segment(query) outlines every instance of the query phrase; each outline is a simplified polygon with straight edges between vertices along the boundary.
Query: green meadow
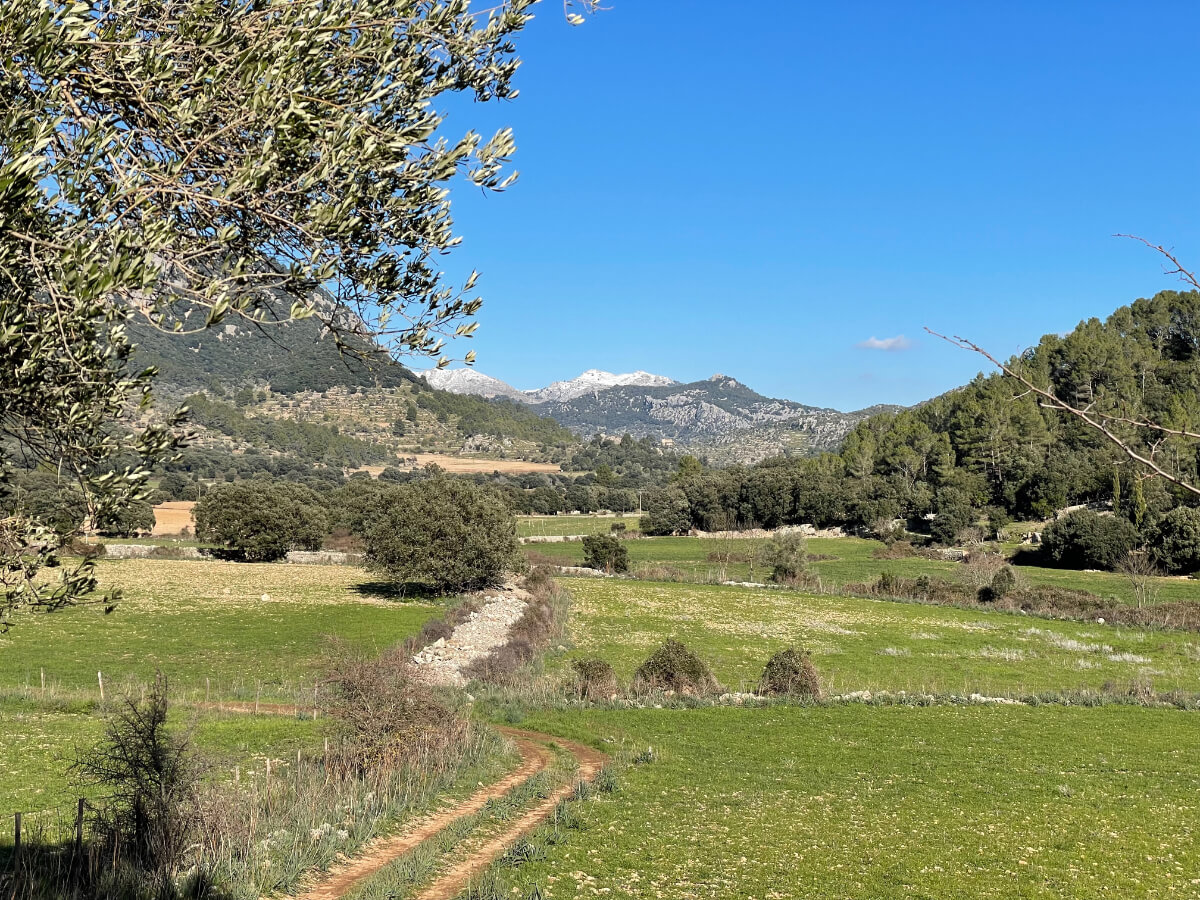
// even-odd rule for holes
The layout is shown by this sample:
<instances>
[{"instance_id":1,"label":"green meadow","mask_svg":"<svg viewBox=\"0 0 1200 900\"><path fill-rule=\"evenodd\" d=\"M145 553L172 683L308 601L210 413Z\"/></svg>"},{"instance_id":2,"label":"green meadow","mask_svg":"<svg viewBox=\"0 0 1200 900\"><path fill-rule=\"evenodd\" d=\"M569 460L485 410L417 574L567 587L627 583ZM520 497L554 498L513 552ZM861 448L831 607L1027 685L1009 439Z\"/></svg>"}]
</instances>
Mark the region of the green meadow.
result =
<instances>
[{"instance_id":1,"label":"green meadow","mask_svg":"<svg viewBox=\"0 0 1200 900\"><path fill-rule=\"evenodd\" d=\"M98 696L98 671L112 691L129 682L143 682L161 668L176 692L194 699L231 697L291 700L312 692L312 681L328 652L328 637L336 637L365 650L381 650L418 631L423 622L439 610L437 603L399 602L382 594L363 570L344 566L315 566L148 559L99 562L101 588L119 587L124 595L113 612L105 615L103 606L84 604L52 613L23 615L8 634L0 635L0 692L23 688L40 692L44 673L48 691L86 692Z\"/></svg>"},{"instance_id":2,"label":"green meadow","mask_svg":"<svg viewBox=\"0 0 1200 900\"><path fill-rule=\"evenodd\" d=\"M498 867L499 894L527 897L534 886L553 900L591 897L720 898L1077 898L1194 897L1200 893L1200 806L1194 784L1200 769L1200 717L1190 712L1122 707L877 707L847 703L835 706L670 710L584 710L529 715L522 724L617 751L653 751L654 761L625 769L618 792L593 794L582 806L585 830L534 841L539 851L520 867Z\"/></svg>"},{"instance_id":3,"label":"green meadow","mask_svg":"<svg viewBox=\"0 0 1200 900\"><path fill-rule=\"evenodd\" d=\"M628 679L641 661L666 638L678 638L707 661L722 684L733 690L753 690L769 655L789 645L810 651L829 691L836 693L871 690L1016 696L1030 693L1100 688L1109 683L1126 687L1135 680L1151 681L1156 689L1200 692L1200 636L1185 632L1155 631L1043 619L1014 613L971 610L763 588L585 578L562 579L572 596L571 657L598 656L610 661L620 677Z\"/></svg>"},{"instance_id":4,"label":"green meadow","mask_svg":"<svg viewBox=\"0 0 1200 900\"><path fill-rule=\"evenodd\" d=\"M753 567L746 559L760 553L765 540L727 539L691 537L664 537L627 540L631 568L673 568L691 579L745 581L765 581L770 572L760 563ZM911 557L899 559L877 559L872 554L884 546L878 541L850 537L842 538L812 538L807 541L808 553L816 558L809 567L829 587L872 582L885 572L904 577L929 576L954 580L961 577L963 568L959 562ZM1090 591L1100 596L1121 602L1133 602L1135 594L1127 577L1108 572L1085 572L1018 564L1016 573L1029 584ZM523 548L531 558L566 565L581 565L584 552L581 543L566 543L527 545ZM1159 601L1200 600L1200 581L1176 577L1155 578ZM729 560L723 567L720 559Z\"/></svg>"}]
</instances>

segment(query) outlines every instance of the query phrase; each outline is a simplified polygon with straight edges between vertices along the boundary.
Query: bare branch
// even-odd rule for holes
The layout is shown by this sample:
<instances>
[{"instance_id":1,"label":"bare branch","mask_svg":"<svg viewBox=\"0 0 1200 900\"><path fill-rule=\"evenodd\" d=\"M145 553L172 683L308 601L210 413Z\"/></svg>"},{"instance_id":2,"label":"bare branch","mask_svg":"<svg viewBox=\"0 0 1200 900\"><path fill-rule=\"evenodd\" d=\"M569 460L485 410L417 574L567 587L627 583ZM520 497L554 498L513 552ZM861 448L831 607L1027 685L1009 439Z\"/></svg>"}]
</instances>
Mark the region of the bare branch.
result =
<instances>
[{"instance_id":1,"label":"bare branch","mask_svg":"<svg viewBox=\"0 0 1200 900\"><path fill-rule=\"evenodd\" d=\"M1101 434L1129 458L1148 469L1158 476L1200 497L1200 488L1171 473L1154 461L1154 451L1147 456L1141 453L1110 429L1109 423L1118 421L1186 437L1200 437L1189 432L1167 429L1149 422L1141 422L1090 412L1088 408L1078 408L1059 398L1053 391L1034 384L1027 376L997 359L993 355L970 340L960 336L948 336L925 327L926 332L959 348L972 351L982 356L1003 372L1007 376L1019 382L1030 392L1041 398L1045 406L1073 416Z\"/></svg>"}]
</instances>

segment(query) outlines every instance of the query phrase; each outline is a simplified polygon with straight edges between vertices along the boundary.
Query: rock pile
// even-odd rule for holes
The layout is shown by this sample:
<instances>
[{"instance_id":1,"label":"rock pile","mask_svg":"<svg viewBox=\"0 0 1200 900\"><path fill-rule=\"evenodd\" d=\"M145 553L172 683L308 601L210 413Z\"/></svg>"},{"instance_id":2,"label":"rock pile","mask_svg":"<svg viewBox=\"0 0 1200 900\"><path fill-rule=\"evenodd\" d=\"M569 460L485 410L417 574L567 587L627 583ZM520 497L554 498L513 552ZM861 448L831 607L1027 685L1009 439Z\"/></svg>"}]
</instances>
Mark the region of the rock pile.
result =
<instances>
[{"instance_id":1,"label":"rock pile","mask_svg":"<svg viewBox=\"0 0 1200 900\"><path fill-rule=\"evenodd\" d=\"M481 607L455 628L449 639L440 638L417 653L413 658L419 676L426 682L439 685L464 686L468 680L462 671L469 665L507 642L510 629L524 612L529 594L509 581L499 591L483 594Z\"/></svg>"}]
</instances>

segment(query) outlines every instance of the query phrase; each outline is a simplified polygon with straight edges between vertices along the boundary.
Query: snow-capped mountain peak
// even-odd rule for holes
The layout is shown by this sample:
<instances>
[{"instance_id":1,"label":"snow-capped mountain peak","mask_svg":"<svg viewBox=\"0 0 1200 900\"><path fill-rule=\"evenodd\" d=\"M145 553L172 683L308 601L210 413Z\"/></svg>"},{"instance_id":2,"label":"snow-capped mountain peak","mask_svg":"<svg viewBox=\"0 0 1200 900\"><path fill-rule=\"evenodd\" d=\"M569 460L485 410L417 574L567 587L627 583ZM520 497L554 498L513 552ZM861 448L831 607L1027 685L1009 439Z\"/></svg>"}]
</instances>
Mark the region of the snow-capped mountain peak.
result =
<instances>
[{"instance_id":1,"label":"snow-capped mountain peak","mask_svg":"<svg viewBox=\"0 0 1200 900\"><path fill-rule=\"evenodd\" d=\"M630 373L617 374L597 369L590 369L573 379L555 382L544 388L525 392L528 402L534 403L555 402L565 402L586 394L618 386L663 386L677 383L672 379L640 370Z\"/></svg>"},{"instance_id":2,"label":"snow-capped mountain peak","mask_svg":"<svg viewBox=\"0 0 1200 900\"><path fill-rule=\"evenodd\" d=\"M413 373L423 378L432 387L458 394L470 394L485 397L502 397L522 401L526 400L525 394L502 381L471 368L460 368L428 369Z\"/></svg>"},{"instance_id":3,"label":"snow-capped mountain peak","mask_svg":"<svg viewBox=\"0 0 1200 900\"><path fill-rule=\"evenodd\" d=\"M470 394L486 397L503 397L532 404L551 402L566 402L577 397L619 386L665 386L678 383L671 378L639 370L634 372L618 374L592 368L569 380L557 381L544 388L521 391L500 380L472 368L461 367L417 371L413 373L424 378L431 387L459 394Z\"/></svg>"}]
</instances>

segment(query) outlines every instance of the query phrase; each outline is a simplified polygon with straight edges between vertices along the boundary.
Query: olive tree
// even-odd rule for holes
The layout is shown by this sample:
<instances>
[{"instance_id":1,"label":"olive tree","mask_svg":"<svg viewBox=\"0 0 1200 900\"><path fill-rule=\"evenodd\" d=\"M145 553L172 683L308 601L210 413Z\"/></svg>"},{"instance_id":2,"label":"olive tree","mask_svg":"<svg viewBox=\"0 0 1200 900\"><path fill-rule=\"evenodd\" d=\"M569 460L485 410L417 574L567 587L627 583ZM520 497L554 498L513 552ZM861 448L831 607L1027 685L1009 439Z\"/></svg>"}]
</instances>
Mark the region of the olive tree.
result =
<instances>
[{"instance_id":1,"label":"olive tree","mask_svg":"<svg viewBox=\"0 0 1200 900\"><path fill-rule=\"evenodd\" d=\"M515 146L511 131L448 133L440 108L453 93L485 101L511 99L518 61L512 39L527 23L534 0L507 0L475 13L467 0L209 0L6 0L0 22L0 448L0 484L43 461L76 480L87 501L89 521L105 520L144 492L150 464L174 452L180 436L176 414L145 425L155 371L133 370L127 324L133 319L170 333L194 333L234 316L263 331L288 320L316 317L341 349L374 358L378 349L439 357L447 335L470 336L480 304L473 272L460 286L446 282L436 260L459 242L452 228L449 187L454 181L500 191L516 178L505 166ZM21 607L56 608L96 587L89 562L49 585L35 576L64 538L37 517L11 514L0 521L0 627Z\"/></svg>"}]
</instances>

